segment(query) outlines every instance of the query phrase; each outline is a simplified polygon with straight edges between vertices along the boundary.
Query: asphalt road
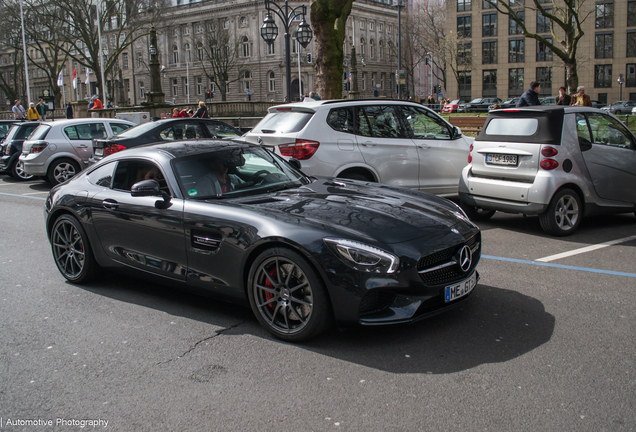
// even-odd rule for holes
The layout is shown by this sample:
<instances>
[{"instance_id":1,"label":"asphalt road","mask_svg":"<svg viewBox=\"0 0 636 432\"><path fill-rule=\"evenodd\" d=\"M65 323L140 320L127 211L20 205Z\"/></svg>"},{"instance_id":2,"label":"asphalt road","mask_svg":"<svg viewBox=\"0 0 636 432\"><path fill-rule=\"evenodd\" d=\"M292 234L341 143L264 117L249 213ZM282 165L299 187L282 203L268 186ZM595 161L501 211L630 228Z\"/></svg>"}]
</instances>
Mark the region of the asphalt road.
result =
<instances>
[{"instance_id":1,"label":"asphalt road","mask_svg":"<svg viewBox=\"0 0 636 432\"><path fill-rule=\"evenodd\" d=\"M43 207L48 185L40 181L19 183L0 175L0 430L31 431L205 431L636 431L636 267L636 220L634 214L588 219L574 236L556 239L543 234L537 218L498 214L483 224L483 255L479 268L481 280L470 298L461 308L413 325L333 331L305 344L293 345L275 340L259 326L249 310L144 281L113 274L86 286L67 284L54 265L43 223Z\"/></svg>"}]
</instances>

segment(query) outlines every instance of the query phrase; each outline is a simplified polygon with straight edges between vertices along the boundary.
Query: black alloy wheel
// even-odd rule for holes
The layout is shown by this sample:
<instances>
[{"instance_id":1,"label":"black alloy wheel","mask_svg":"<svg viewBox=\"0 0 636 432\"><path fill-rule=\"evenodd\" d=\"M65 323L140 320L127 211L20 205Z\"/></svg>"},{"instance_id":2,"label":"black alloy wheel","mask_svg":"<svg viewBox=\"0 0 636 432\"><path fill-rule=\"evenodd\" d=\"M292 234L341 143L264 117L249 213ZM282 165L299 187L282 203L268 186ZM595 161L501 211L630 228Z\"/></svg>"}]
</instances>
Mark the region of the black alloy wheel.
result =
<instances>
[{"instance_id":1,"label":"black alloy wheel","mask_svg":"<svg viewBox=\"0 0 636 432\"><path fill-rule=\"evenodd\" d=\"M285 341L296 342L308 339L324 331L332 323L332 313L324 285L308 262L297 253L289 249L276 247L266 250L258 256L251 267L248 282L248 296L253 312L260 323L274 336Z\"/></svg>"},{"instance_id":2,"label":"black alloy wheel","mask_svg":"<svg viewBox=\"0 0 636 432\"><path fill-rule=\"evenodd\" d=\"M94 278L98 270L98 266L93 256L87 236L79 221L72 216L68 215L62 215L56 220L51 233L51 241L52 251L56 265L64 277L68 280L75 283L84 283L89 281Z\"/></svg>"}]
</instances>

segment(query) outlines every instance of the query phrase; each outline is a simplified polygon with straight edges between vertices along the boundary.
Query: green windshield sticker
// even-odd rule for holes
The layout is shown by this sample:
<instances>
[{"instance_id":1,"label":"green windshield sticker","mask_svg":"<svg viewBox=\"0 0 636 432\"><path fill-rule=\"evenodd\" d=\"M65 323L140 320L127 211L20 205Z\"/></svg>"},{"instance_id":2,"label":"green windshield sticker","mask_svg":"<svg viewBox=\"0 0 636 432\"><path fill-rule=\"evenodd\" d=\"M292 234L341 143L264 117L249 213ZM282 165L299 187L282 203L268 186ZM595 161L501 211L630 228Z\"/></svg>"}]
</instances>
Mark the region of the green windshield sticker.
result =
<instances>
[{"instance_id":1,"label":"green windshield sticker","mask_svg":"<svg viewBox=\"0 0 636 432\"><path fill-rule=\"evenodd\" d=\"M198 195L198 191L195 189L191 189L188 191L188 195L192 197L196 196Z\"/></svg>"}]
</instances>

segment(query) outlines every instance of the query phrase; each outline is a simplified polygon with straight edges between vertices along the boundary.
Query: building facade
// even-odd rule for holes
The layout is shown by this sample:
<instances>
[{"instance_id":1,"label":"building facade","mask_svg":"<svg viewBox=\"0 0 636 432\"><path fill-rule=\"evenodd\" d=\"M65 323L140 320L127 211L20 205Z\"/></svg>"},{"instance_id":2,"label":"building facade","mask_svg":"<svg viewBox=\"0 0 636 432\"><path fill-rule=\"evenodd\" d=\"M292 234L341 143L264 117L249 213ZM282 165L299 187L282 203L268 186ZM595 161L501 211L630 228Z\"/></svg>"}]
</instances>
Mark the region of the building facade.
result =
<instances>
[{"instance_id":1,"label":"building facade","mask_svg":"<svg viewBox=\"0 0 636 432\"><path fill-rule=\"evenodd\" d=\"M541 96L558 95L558 87L566 85L565 68L562 61L542 44L533 39L523 37L517 24L506 15L500 14L485 0L448 0L447 5L448 30L456 31L459 38L458 51L471 58L471 65L461 73L459 82L452 77L447 84L447 97L468 100L479 97L498 97L502 99L520 96L534 80L542 82ZM580 17L588 15L582 25L584 35L579 43L577 56L579 85L583 85L592 99L607 103L621 100L636 99L636 0L588 0L581 3ZM533 8L533 0L515 0L519 11L523 11L525 24L530 32L544 35L550 39L550 21ZM540 0L546 8L550 8L553 0ZM622 74L623 85L619 85L619 78Z\"/></svg>"}]
</instances>

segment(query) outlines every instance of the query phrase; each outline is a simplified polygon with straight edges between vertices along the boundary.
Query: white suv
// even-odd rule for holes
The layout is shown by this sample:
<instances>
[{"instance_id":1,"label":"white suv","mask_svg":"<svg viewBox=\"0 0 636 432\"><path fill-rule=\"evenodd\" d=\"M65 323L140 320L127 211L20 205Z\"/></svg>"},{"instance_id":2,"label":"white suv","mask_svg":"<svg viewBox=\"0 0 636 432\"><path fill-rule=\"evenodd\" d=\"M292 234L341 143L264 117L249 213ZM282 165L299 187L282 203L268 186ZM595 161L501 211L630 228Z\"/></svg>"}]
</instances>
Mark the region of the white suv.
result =
<instances>
[{"instance_id":1,"label":"white suv","mask_svg":"<svg viewBox=\"0 0 636 432\"><path fill-rule=\"evenodd\" d=\"M44 122L33 131L28 140L24 142L19 160L24 163L24 170L26 174L44 177L55 185L69 179L88 166L88 161L93 153L93 139L110 138L127 129L136 125L126 120L103 118L81 118L48 122Z\"/></svg>"},{"instance_id":2,"label":"white suv","mask_svg":"<svg viewBox=\"0 0 636 432\"><path fill-rule=\"evenodd\" d=\"M262 145L287 158L294 158L302 161L302 169L306 174L345 178L376 182L425 191L444 196L457 196L458 184L462 169L467 163L469 148L474 139L462 135L460 130L450 124L433 111L419 104L403 101L374 99L370 100L338 100L302 102L271 107L267 116L249 132L243 136L241 140Z\"/></svg>"}]
</instances>

